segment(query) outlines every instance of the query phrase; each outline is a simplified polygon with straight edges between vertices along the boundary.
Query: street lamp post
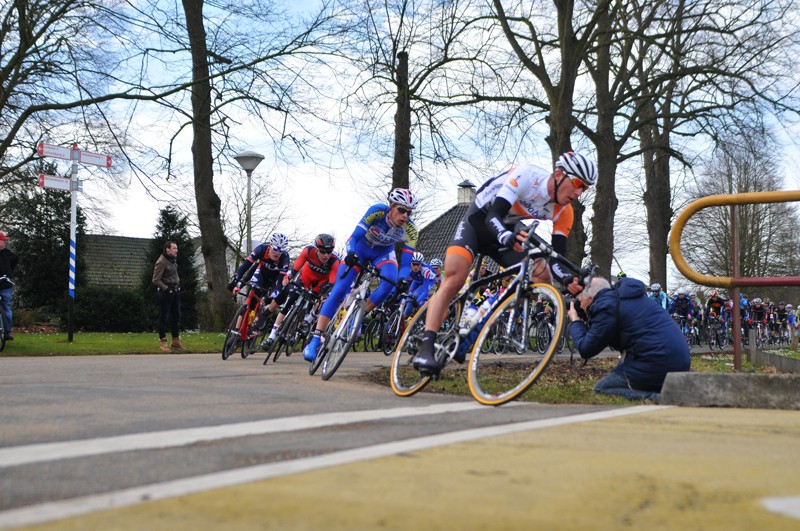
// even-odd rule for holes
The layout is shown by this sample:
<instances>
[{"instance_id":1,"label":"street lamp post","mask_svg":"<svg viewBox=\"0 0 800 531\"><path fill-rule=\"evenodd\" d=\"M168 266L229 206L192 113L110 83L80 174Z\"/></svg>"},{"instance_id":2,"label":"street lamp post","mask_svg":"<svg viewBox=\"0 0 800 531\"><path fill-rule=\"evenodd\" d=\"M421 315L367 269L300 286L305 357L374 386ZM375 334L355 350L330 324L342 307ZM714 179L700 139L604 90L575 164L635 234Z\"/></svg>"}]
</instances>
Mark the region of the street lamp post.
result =
<instances>
[{"instance_id":1,"label":"street lamp post","mask_svg":"<svg viewBox=\"0 0 800 531\"><path fill-rule=\"evenodd\" d=\"M235 159L245 171L247 176L247 190L246 211L247 247L246 251L249 252L252 246L251 229L251 187L252 173L264 158L264 156L253 151L244 151L234 156Z\"/></svg>"}]
</instances>

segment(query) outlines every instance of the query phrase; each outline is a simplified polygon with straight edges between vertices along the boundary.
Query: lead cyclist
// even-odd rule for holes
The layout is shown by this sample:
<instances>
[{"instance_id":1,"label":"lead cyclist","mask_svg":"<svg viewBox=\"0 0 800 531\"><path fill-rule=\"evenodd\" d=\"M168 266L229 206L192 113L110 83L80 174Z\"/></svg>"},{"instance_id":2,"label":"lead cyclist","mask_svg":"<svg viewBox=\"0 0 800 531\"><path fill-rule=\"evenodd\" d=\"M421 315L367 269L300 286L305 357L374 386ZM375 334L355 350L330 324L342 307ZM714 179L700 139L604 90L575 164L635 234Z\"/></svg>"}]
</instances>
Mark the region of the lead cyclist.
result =
<instances>
[{"instance_id":1,"label":"lead cyclist","mask_svg":"<svg viewBox=\"0 0 800 531\"><path fill-rule=\"evenodd\" d=\"M444 268L447 273L440 287L430 299L420 351L413 361L414 368L424 375L437 376L443 366L435 360L434 351L437 332L445 319L449 305L466 281L472 263L477 254L487 255L506 268L521 262L526 253L521 244L527 236L527 227L518 221L525 219L553 220L552 246L560 254L565 254L567 237L573 225L574 215L571 203L597 181L597 170L594 163L578 153L566 152L559 157L552 172L532 164L514 167L487 181L478 189L475 199L462 218L446 251ZM534 264L532 278L534 282L552 283L554 277L566 286L574 296L582 290L577 278L554 260L549 269L544 259L537 259Z\"/></svg>"}]
</instances>

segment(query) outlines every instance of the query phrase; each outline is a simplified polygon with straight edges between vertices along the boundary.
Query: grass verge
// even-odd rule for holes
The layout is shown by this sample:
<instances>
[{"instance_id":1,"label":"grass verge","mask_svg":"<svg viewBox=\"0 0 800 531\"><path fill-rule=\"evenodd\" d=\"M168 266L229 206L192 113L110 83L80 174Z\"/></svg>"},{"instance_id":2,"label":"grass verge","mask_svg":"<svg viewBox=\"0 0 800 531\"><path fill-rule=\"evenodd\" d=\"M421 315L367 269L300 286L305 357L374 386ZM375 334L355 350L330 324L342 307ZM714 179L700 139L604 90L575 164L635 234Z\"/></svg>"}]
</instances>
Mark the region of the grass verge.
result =
<instances>
[{"instance_id":1,"label":"grass verge","mask_svg":"<svg viewBox=\"0 0 800 531\"><path fill-rule=\"evenodd\" d=\"M595 384L615 367L618 362L617 358L594 358L584 365L582 359L571 363L568 359L556 358L550 364L542 376L519 400L555 404L631 405L632 402L623 398L594 394L593 389ZM442 373L440 379L430 383L422 392L470 396L467 382L466 367L449 365ZM733 372L733 358L731 354L715 353L692 356L691 370L695 372ZM370 380L377 384L388 386L390 377L389 368L381 368L371 372L369 376ZM775 372L768 369L755 369L748 363L743 363L743 372Z\"/></svg>"},{"instance_id":2,"label":"grass verge","mask_svg":"<svg viewBox=\"0 0 800 531\"><path fill-rule=\"evenodd\" d=\"M31 333L14 333L14 341L7 342L4 350L0 353L0 357L31 356L117 355L124 354L164 354L159 348L158 334L150 333L74 333L72 342L67 341L67 334ZM203 353L220 352L224 338L223 333L197 332L191 332L181 335L181 342L189 353Z\"/></svg>"}]
</instances>

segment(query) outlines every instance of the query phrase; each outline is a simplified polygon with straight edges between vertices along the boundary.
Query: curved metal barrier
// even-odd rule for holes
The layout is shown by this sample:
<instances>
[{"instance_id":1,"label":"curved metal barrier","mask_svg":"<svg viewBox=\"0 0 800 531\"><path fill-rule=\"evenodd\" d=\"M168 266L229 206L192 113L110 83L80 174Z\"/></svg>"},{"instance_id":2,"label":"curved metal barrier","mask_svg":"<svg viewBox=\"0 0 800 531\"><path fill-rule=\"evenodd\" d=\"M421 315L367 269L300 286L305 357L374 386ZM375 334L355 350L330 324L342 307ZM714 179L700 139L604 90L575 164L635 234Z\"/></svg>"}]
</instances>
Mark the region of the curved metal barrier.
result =
<instances>
[{"instance_id":1,"label":"curved metal barrier","mask_svg":"<svg viewBox=\"0 0 800 531\"><path fill-rule=\"evenodd\" d=\"M734 302L739 300L739 287L768 286L800 286L800 276L782 277L743 277L739 276L738 204L774 203L800 201L800 190L788 191L757 192L749 193L712 195L701 198L688 205L675 220L669 239L670 254L678 270L690 281L703 285L731 289ZM702 274L692 269L685 260L680 249L680 243L683 230L689 218L701 209L714 206L731 206L732 277L711 276ZM734 350L734 370L741 371L741 318L739 305L735 302L733 306Z\"/></svg>"}]
</instances>

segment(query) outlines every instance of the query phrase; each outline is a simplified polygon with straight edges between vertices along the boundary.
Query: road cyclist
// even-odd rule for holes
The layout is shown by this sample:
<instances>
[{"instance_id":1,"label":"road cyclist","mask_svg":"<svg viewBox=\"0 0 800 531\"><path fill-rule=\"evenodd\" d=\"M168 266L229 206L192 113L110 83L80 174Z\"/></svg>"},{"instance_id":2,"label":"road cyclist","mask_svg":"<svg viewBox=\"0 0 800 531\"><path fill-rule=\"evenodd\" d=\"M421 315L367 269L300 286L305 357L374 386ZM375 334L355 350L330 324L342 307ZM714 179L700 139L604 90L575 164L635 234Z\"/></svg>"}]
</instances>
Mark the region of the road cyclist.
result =
<instances>
[{"instance_id":1,"label":"road cyclist","mask_svg":"<svg viewBox=\"0 0 800 531\"><path fill-rule=\"evenodd\" d=\"M408 189L396 188L389 192L386 203L381 203L370 206L364 214L346 243L345 272L337 277L330 293L320 312L313 335L304 350L304 359L313 364L317 359L323 335L357 279L362 274L362 268L358 265L367 263L379 269L381 277L392 281L390 282L381 281L364 302L364 310L367 314L380 305L389 297L398 279L408 277L410 260L417 247L418 230L410 218L413 211L418 205L417 197ZM403 243L403 249L398 261L394 248L396 243Z\"/></svg>"},{"instance_id":2,"label":"road cyclist","mask_svg":"<svg viewBox=\"0 0 800 531\"><path fill-rule=\"evenodd\" d=\"M597 181L597 170L594 163L578 153L568 152L558 157L553 173L531 164L514 167L487 181L478 189L475 199L464 214L446 251L445 264L446 275L441 285L428 303L424 337L419 352L414 356L413 365L422 375L437 376L442 367L443 358L436 355L435 346L438 333L448 315L450 304L464 285L477 254L487 255L501 266L508 267L520 263L528 254L521 244L528 235L528 227L518 222L523 219L553 220L552 245L556 253L563 254L566 250L567 237L573 225L574 215L571 203ZM548 263L543 259L533 264L531 273L534 283L552 283L553 277L569 287L571 293L577 293L582 289L571 271L566 271L559 261Z\"/></svg>"}]
</instances>

